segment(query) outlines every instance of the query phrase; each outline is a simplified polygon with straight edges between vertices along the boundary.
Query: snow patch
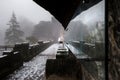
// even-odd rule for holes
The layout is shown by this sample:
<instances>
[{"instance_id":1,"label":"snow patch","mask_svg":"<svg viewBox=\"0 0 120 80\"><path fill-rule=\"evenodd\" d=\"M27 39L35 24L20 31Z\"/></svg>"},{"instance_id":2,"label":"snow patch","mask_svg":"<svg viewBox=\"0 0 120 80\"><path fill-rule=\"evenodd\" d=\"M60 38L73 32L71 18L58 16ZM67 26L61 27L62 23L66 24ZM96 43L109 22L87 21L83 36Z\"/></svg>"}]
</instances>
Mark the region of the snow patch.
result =
<instances>
[{"instance_id":1,"label":"snow patch","mask_svg":"<svg viewBox=\"0 0 120 80\"><path fill-rule=\"evenodd\" d=\"M46 60L48 59L52 59L56 57L54 56L41 56L41 54L56 54L58 46L58 44L54 44L52 45L44 51L35 57L30 61L29 62L25 62L22 67L18 70L17 70L12 74L11 74L9 79L7 80L43 80L44 78L45 68Z\"/></svg>"}]
</instances>

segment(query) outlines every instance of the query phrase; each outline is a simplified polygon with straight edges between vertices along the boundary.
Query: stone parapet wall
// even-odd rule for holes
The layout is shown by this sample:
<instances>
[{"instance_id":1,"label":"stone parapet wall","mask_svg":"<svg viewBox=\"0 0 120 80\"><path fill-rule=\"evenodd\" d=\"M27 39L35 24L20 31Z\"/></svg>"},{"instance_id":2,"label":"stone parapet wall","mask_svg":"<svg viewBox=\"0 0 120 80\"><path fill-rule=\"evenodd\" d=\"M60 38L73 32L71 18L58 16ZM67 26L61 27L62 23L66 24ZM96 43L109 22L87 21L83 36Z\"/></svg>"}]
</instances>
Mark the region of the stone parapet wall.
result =
<instances>
[{"instance_id":1,"label":"stone parapet wall","mask_svg":"<svg viewBox=\"0 0 120 80\"><path fill-rule=\"evenodd\" d=\"M13 49L14 50L8 51L4 51L2 56L0 56L0 80L1 80L14 71L23 65L23 62L29 61L30 60L44 50L49 47L52 43L50 42L48 43L39 43L41 44L37 43L32 45L29 45L29 43L24 43L16 44Z\"/></svg>"}]
</instances>

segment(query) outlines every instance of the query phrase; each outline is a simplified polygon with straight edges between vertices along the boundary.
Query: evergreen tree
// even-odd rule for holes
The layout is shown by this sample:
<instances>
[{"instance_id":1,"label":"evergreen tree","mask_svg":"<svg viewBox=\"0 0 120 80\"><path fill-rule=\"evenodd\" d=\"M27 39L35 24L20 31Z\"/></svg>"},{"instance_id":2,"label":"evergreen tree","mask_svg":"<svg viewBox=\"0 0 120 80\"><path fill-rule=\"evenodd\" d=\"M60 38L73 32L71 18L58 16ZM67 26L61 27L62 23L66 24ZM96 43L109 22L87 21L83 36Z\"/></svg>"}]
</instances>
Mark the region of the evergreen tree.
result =
<instances>
[{"instance_id":1,"label":"evergreen tree","mask_svg":"<svg viewBox=\"0 0 120 80\"><path fill-rule=\"evenodd\" d=\"M11 18L8 24L10 27L6 30L5 37L5 43L8 44L14 44L19 42L23 42L22 36L24 35L24 32L20 30L20 27L18 21L17 23L17 19L14 13L13 13Z\"/></svg>"}]
</instances>

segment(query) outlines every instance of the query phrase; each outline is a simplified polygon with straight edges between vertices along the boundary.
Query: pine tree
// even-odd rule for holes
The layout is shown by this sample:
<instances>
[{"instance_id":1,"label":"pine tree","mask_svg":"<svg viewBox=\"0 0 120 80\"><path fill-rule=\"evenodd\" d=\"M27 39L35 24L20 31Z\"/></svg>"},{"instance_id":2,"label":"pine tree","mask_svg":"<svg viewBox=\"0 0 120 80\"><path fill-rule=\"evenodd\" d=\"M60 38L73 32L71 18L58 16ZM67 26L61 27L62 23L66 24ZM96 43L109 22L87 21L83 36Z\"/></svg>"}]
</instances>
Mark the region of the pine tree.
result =
<instances>
[{"instance_id":1,"label":"pine tree","mask_svg":"<svg viewBox=\"0 0 120 80\"><path fill-rule=\"evenodd\" d=\"M8 24L7 25L11 26L6 30L5 37L5 43L8 44L13 44L14 46L14 44L19 42L23 42L22 36L24 35L24 32L20 30L20 27L18 21L17 23L17 19L14 13L13 13L11 18Z\"/></svg>"}]
</instances>

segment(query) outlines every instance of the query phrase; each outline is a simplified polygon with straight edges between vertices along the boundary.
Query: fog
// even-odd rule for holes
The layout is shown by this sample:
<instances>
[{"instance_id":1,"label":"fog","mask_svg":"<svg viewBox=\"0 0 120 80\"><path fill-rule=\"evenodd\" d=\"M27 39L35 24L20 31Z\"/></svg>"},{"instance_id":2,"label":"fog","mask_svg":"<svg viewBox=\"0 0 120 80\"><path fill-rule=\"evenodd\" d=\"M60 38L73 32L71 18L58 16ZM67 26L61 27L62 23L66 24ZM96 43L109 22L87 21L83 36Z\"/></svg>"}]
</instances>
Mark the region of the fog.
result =
<instances>
[{"instance_id":1,"label":"fog","mask_svg":"<svg viewBox=\"0 0 120 80\"><path fill-rule=\"evenodd\" d=\"M9 21L13 12L16 14L17 19L20 24L21 28L25 33L26 35L24 36L27 36L33 32L30 31L33 31L33 27L38 24L41 22L39 21L51 21L51 17L53 17L50 13L35 3L34 1L30 0L0 0L0 44L3 44L4 42L4 37L6 29L9 27L7 24ZM87 28L84 29L90 28L88 30L90 30L91 27L91 29L94 28L90 26L94 26L96 23L97 22L104 22L104 18L105 14L104 16L105 1L104 0L102 1L96 5L85 11L84 11L80 14L74 19L71 21L77 22L75 23L79 22L85 25L86 27L87 25ZM68 32L66 36L69 35L70 35ZM70 27L68 24L68 28ZM76 34L80 31L78 29L78 32ZM72 31L71 29L70 32ZM71 37L72 39L72 36Z\"/></svg>"},{"instance_id":2,"label":"fog","mask_svg":"<svg viewBox=\"0 0 120 80\"><path fill-rule=\"evenodd\" d=\"M104 40L104 32L105 26L104 28L105 16L105 2L104 0L100 2L92 7L85 11L84 11L71 21L68 26L67 29L65 36L65 37L67 41L72 40L83 40L84 38L85 37L91 33L93 33L94 36L96 34L95 31L98 32L96 28L96 24L99 23L100 25L104 25L99 27L103 28L102 37ZM96 37L99 37L99 35L96 35Z\"/></svg>"},{"instance_id":3,"label":"fog","mask_svg":"<svg viewBox=\"0 0 120 80\"><path fill-rule=\"evenodd\" d=\"M50 20L51 16L49 13L49 12L46 11L41 7L34 2L35 1L29 0L0 0L0 21L1 21L5 22L6 20L6 19L10 18L11 15L13 11L17 14L15 15L22 16L20 15L24 16L30 20L35 23L37 23L42 20Z\"/></svg>"},{"instance_id":4,"label":"fog","mask_svg":"<svg viewBox=\"0 0 120 80\"><path fill-rule=\"evenodd\" d=\"M19 23L19 19L22 20L19 18L23 17L33 23L34 25L39 23L41 21L50 21L52 16L49 12L45 10L34 2L35 1L29 0L0 0L0 44L3 44L4 42L4 36L5 30L10 26L6 25L9 21L11 17L13 12L15 13L18 21Z\"/></svg>"},{"instance_id":5,"label":"fog","mask_svg":"<svg viewBox=\"0 0 120 80\"><path fill-rule=\"evenodd\" d=\"M94 6L85 11L84 11L74 19L71 21L83 21L81 22L87 25L89 25L99 21L104 21L105 19L104 15L105 17L105 0L104 0L100 2Z\"/></svg>"}]
</instances>

